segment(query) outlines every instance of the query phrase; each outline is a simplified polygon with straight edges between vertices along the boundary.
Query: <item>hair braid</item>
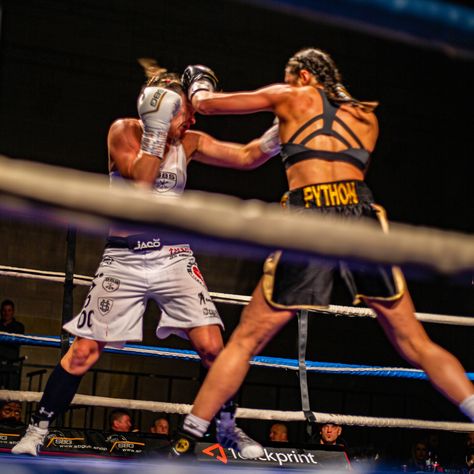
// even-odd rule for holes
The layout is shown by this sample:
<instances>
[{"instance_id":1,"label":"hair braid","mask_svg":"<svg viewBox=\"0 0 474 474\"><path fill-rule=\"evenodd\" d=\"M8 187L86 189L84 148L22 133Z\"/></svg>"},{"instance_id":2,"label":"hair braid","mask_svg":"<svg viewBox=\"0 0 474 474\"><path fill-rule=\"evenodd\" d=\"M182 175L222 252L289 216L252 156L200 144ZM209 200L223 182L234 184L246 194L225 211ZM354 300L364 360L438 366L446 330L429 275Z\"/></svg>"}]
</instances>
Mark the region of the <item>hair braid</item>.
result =
<instances>
[{"instance_id":1,"label":"hair braid","mask_svg":"<svg viewBox=\"0 0 474 474\"><path fill-rule=\"evenodd\" d=\"M303 69L307 70L315 76L318 82L322 84L330 100L337 103L349 103L353 105L369 111L373 110L378 104L375 102L363 102L356 99L350 94L342 83L342 77L335 63L329 54L319 49L313 48L306 48L297 52L288 62L287 66L291 72L296 74Z\"/></svg>"},{"instance_id":2,"label":"hair braid","mask_svg":"<svg viewBox=\"0 0 474 474\"><path fill-rule=\"evenodd\" d=\"M156 87L162 87L166 89L170 89L181 94L183 90L180 74L175 73L171 73L167 71L167 69L159 66L156 60L149 58L140 58L137 60L144 70L147 80L145 87L155 86Z\"/></svg>"}]
</instances>

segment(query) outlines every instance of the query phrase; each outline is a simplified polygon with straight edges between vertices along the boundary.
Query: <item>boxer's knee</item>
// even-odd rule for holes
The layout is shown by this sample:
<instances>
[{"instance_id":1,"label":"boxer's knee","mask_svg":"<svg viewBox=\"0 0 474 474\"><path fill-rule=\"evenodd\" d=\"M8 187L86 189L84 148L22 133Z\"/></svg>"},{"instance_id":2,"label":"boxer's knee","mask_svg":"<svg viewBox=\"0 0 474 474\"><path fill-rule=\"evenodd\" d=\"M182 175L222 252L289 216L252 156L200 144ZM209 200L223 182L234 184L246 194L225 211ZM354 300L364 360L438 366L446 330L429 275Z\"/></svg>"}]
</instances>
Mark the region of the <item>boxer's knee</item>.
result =
<instances>
[{"instance_id":1,"label":"boxer's knee","mask_svg":"<svg viewBox=\"0 0 474 474\"><path fill-rule=\"evenodd\" d=\"M223 341L220 327L216 325L209 326L205 326L193 328L188 331L188 336L190 339L193 346L201 358L202 364L207 368L209 368L222 350L223 348Z\"/></svg>"},{"instance_id":2,"label":"boxer's knee","mask_svg":"<svg viewBox=\"0 0 474 474\"><path fill-rule=\"evenodd\" d=\"M202 364L207 368L211 366L223 348L222 344L217 341L211 340L205 346L200 347L198 351L200 355Z\"/></svg>"},{"instance_id":3,"label":"boxer's knee","mask_svg":"<svg viewBox=\"0 0 474 474\"><path fill-rule=\"evenodd\" d=\"M96 341L85 339L76 339L73 343L61 362L61 364L66 371L74 375L82 375L90 369L97 361L100 356L101 350L103 346L98 342Z\"/></svg>"}]
</instances>

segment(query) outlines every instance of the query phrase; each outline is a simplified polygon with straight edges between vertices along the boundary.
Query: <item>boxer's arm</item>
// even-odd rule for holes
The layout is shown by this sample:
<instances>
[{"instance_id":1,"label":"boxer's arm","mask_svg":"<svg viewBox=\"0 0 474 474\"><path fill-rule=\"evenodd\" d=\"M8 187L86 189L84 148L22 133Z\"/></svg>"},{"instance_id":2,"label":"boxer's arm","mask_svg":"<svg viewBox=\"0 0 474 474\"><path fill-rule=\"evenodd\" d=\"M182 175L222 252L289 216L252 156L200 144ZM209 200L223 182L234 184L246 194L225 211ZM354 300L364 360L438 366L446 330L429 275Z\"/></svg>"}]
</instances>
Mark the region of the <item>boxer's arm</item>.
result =
<instances>
[{"instance_id":1,"label":"boxer's arm","mask_svg":"<svg viewBox=\"0 0 474 474\"><path fill-rule=\"evenodd\" d=\"M163 159L164 155L168 132L173 118L177 115L182 106L182 100L179 94L173 91L159 87L145 87L142 91L137 102L137 107L138 113L143 124L143 133L140 148L143 153L149 155L154 156L158 159Z\"/></svg>"},{"instance_id":2,"label":"boxer's arm","mask_svg":"<svg viewBox=\"0 0 474 474\"><path fill-rule=\"evenodd\" d=\"M110 127L107 140L109 155L109 171L118 170L121 176L125 178L131 179L140 184L151 185L155 180L160 168L161 161L154 156L146 153L140 150L141 128L137 119L121 119L113 123Z\"/></svg>"},{"instance_id":3,"label":"boxer's arm","mask_svg":"<svg viewBox=\"0 0 474 474\"><path fill-rule=\"evenodd\" d=\"M202 114L207 114L211 115L218 114L245 114L263 111L274 111L289 95L291 90L290 86L283 84L275 84L250 92L242 92L224 93L212 92L201 90L196 92L192 98L192 104L196 111Z\"/></svg>"},{"instance_id":4,"label":"boxer's arm","mask_svg":"<svg viewBox=\"0 0 474 474\"><path fill-rule=\"evenodd\" d=\"M202 132L194 131L187 131L183 141L187 154L190 158L203 163L216 166L240 169L252 169L256 168L264 163L272 157L279 153L280 149L279 143L278 128L274 126L270 129L261 137L252 141L245 145L229 142L220 141Z\"/></svg>"}]
</instances>

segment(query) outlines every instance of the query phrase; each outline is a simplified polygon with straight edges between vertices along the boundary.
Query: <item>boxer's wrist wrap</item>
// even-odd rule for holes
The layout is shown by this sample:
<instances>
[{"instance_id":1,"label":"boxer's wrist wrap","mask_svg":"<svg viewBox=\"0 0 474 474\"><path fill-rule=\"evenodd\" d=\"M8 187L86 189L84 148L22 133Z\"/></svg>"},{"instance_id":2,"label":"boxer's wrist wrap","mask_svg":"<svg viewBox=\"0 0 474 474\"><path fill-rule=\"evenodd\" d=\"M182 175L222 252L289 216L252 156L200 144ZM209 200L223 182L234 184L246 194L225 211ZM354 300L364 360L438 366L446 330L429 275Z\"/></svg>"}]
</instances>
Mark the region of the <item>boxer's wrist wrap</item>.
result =
<instances>
[{"instance_id":1,"label":"boxer's wrist wrap","mask_svg":"<svg viewBox=\"0 0 474 474\"><path fill-rule=\"evenodd\" d=\"M161 160L163 159L166 142L168 133L167 130L161 130L153 129L146 127L145 128L142 136L140 149L144 152L153 156Z\"/></svg>"},{"instance_id":2,"label":"boxer's wrist wrap","mask_svg":"<svg viewBox=\"0 0 474 474\"><path fill-rule=\"evenodd\" d=\"M270 156L274 156L280 153L281 146L280 145L279 128L278 124L275 124L264 133L260 138L260 143L259 148L260 146L261 151Z\"/></svg>"}]
</instances>

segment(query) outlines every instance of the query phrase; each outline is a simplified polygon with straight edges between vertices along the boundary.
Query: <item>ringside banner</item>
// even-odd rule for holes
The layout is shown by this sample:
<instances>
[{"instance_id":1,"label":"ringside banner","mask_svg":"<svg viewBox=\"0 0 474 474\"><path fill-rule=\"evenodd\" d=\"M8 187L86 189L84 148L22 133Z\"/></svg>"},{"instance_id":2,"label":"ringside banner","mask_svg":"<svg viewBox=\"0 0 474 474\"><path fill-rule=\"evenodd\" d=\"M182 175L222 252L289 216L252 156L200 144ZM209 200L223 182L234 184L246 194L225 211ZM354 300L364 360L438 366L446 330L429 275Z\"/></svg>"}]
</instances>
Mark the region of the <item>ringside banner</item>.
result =
<instances>
[{"instance_id":1,"label":"ringside banner","mask_svg":"<svg viewBox=\"0 0 474 474\"><path fill-rule=\"evenodd\" d=\"M198 460L204 462L210 462L226 464L245 464L250 466L269 467L277 466L285 468L293 468L323 470L331 469L340 471L345 470L350 470L350 463L346 454L343 450L328 449L323 446L314 446L302 448L282 447L264 447L264 454L261 458L250 460L242 458L240 454L233 449L224 448L216 443L196 443L195 453Z\"/></svg>"}]
</instances>

